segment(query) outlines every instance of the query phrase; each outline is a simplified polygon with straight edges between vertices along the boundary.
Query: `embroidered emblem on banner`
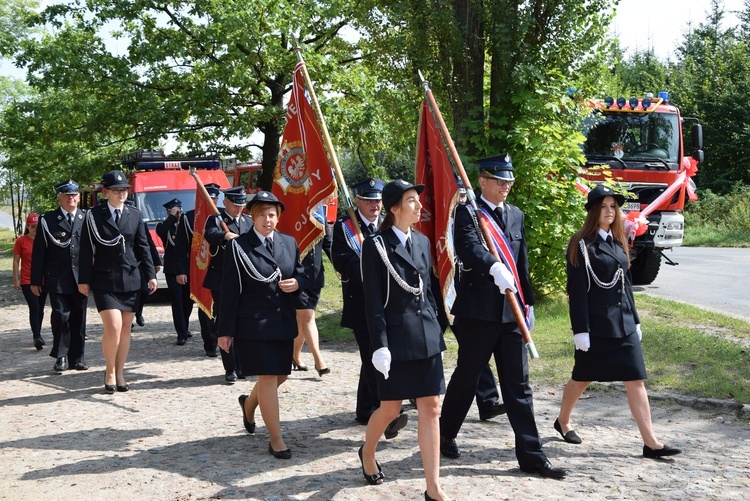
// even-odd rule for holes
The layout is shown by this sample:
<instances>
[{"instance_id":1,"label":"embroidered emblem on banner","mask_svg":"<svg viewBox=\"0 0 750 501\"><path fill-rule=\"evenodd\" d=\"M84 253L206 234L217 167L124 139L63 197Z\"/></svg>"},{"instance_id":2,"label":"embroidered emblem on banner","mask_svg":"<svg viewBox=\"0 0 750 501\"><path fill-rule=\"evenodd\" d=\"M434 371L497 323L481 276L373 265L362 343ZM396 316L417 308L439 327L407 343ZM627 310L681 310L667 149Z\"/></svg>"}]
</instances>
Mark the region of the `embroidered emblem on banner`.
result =
<instances>
[{"instance_id":1,"label":"embroidered emblem on banner","mask_svg":"<svg viewBox=\"0 0 750 501\"><path fill-rule=\"evenodd\" d=\"M281 176L276 181L282 188L285 194L288 192L293 194L306 193L309 189L310 185L310 181L306 157L303 147L302 141L285 142L282 145L279 156L279 164L277 168L280 172Z\"/></svg>"}]
</instances>

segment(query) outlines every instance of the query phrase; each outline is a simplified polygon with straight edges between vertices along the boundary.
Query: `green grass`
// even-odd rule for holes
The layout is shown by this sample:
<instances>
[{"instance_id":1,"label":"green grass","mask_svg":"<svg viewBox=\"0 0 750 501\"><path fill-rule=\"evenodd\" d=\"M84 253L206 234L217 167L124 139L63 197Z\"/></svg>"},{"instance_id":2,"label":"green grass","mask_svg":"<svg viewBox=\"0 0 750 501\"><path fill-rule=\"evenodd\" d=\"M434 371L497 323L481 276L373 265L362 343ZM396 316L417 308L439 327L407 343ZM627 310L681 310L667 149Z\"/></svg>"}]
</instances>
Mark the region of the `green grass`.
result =
<instances>
[{"instance_id":1,"label":"green grass","mask_svg":"<svg viewBox=\"0 0 750 501\"><path fill-rule=\"evenodd\" d=\"M750 234L740 231L731 230L724 227L719 227L708 225L698 225L688 226L686 223L685 236L683 242L683 246L698 247L740 247L745 248L750 247Z\"/></svg>"},{"instance_id":2,"label":"green grass","mask_svg":"<svg viewBox=\"0 0 750 501\"><path fill-rule=\"evenodd\" d=\"M726 399L733 398L743 403L750 403L750 354L739 342L750 343L750 324L728 316L702 310L676 302L659 299L643 294L636 294L636 301L643 328L643 349L648 376L647 386L650 390L694 396ZM535 307L537 323L533 335L540 359L530 362L531 378L534 383L562 387L571 374L574 348L565 298L554 298Z\"/></svg>"}]
</instances>

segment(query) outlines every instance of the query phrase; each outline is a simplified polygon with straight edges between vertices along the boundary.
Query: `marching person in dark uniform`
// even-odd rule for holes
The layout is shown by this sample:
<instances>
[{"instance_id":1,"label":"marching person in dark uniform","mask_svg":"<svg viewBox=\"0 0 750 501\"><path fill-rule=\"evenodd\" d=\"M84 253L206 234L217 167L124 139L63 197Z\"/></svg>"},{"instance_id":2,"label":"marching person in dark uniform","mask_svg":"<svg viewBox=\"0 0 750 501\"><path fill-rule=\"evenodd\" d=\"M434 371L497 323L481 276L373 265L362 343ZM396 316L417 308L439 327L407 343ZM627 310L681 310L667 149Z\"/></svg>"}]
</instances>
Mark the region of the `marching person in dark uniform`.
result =
<instances>
[{"instance_id":1,"label":"marching person in dark uniform","mask_svg":"<svg viewBox=\"0 0 750 501\"><path fill-rule=\"evenodd\" d=\"M501 392L509 420L514 431L516 456L522 471L559 479L566 475L565 470L553 467L544 454L534 415L532 390L528 378L527 351L513 312L504 295L508 288L521 297L520 303L528 307L528 323L533 329L533 309L534 297L530 281L523 212L505 201L515 180L509 155L505 154L479 160L479 181L481 196L478 201L479 209L476 213L466 204L456 208L454 235L454 247L463 269L456 298L451 311L455 317L453 328L460 342L456 369L451 377L443 403L441 419L441 454L455 459L461 454L455 439L474 398L479 376L493 354L496 362ZM487 248L487 244L502 248L507 239L511 262L506 264L497 260ZM480 217L487 224L493 241L485 243L477 221Z\"/></svg>"},{"instance_id":2,"label":"marching person in dark uniform","mask_svg":"<svg viewBox=\"0 0 750 501\"><path fill-rule=\"evenodd\" d=\"M51 324L54 340L51 356L57 360L53 369L59 372L72 368L78 370L87 370L84 359L86 323L87 296L79 293L81 239L82 229L84 225L85 211L78 209L80 198L78 184L70 179L55 186L59 206L56 210L43 214L40 218L40 233L35 239L32 255L31 280L31 291L39 297L42 288L49 294L52 309Z\"/></svg>"},{"instance_id":3,"label":"marching person in dark uniform","mask_svg":"<svg viewBox=\"0 0 750 501\"><path fill-rule=\"evenodd\" d=\"M571 238L567 253L567 288L571 323L575 347L575 363L571 377L564 390L560 412L553 426L568 443L580 444L582 440L570 426L571 414L581 395L592 381L624 381L629 406L643 440L643 455L649 459L679 454L681 450L664 444L657 439L652 428L650 407L644 383L646 373L641 346L642 333L633 295L628 246L620 210L625 198L604 185L599 185L589 192L586 205L587 215L582 228Z\"/></svg>"},{"instance_id":4,"label":"marching person in dark uniform","mask_svg":"<svg viewBox=\"0 0 750 501\"><path fill-rule=\"evenodd\" d=\"M362 242L362 269L366 315L372 348L372 362L377 371L376 380L380 405L368 421L365 444L359 450L362 472L368 483L376 485L383 482L384 475L375 458L377 444L390 422L399 417L403 400L412 398L416 400L418 415L418 440L427 486L424 499L447 499L439 482L440 444L439 414L441 394L446 392L441 353L445 350L442 332L437 320L437 306L431 290L432 274L429 239L411 227L420 220L422 206L418 197L425 187L398 180L389 183L382 189L382 196L386 215L378 233Z\"/></svg>"},{"instance_id":5,"label":"marching person in dark uniform","mask_svg":"<svg viewBox=\"0 0 750 501\"><path fill-rule=\"evenodd\" d=\"M306 342L314 359L315 369L320 377L330 373L330 369L324 361L319 349L319 335L315 315L315 310L319 301L321 292L325 284L324 268L322 259L324 252L330 257L331 237L331 231L326 221L324 205L320 203L320 210L312 214L324 227L324 236L302 260L302 264L309 281L308 284L309 288L302 291L296 298L297 318L299 334L295 340L292 364L294 370L306 371L307 367L301 364L301 355L303 346Z\"/></svg>"},{"instance_id":6,"label":"marching person in dark uniform","mask_svg":"<svg viewBox=\"0 0 750 501\"><path fill-rule=\"evenodd\" d=\"M223 281L219 329L219 347L226 352L233 345L245 374L258 376L258 380L250 395L240 395L239 400L243 414L243 422L249 434L255 432L255 409L259 407L270 437L269 452L277 459L290 459L291 454L282 437L279 414L278 387L285 382L291 371L294 338L298 335L296 317L295 296L307 287L307 279L300 261L299 251L294 238L275 229L284 206L270 191L259 191L248 205L254 226L228 245L224 256Z\"/></svg>"},{"instance_id":7,"label":"marching person in dark uniform","mask_svg":"<svg viewBox=\"0 0 750 501\"><path fill-rule=\"evenodd\" d=\"M222 276L225 249L228 241L250 231L253 225L252 219L247 215L242 213L248 200L244 187L239 186L224 190L224 207L219 216L211 216L207 219L204 235L205 240L210 244L210 253L211 257L208 270L204 279L203 286L211 291L213 302L214 330L218 338L218 331L221 320L221 303L223 287ZM224 350L220 351L225 374L225 381L231 385L240 377L244 377L241 365L237 364L237 360L233 348L228 351ZM222 222L226 224L228 232L223 229Z\"/></svg>"},{"instance_id":8,"label":"marching person in dark uniform","mask_svg":"<svg viewBox=\"0 0 750 501\"><path fill-rule=\"evenodd\" d=\"M141 290L141 263L145 268L151 294L158 286L146 235L146 226L138 209L125 204L130 186L123 172L115 170L102 175L102 194L109 202L92 207L86 214L81 240L79 290L86 297L92 290L97 309L103 322L102 349L106 363L104 388L106 393L124 392L130 389L124 378L124 367L131 341L131 328Z\"/></svg>"},{"instance_id":9,"label":"marching person in dark uniform","mask_svg":"<svg viewBox=\"0 0 750 501\"><path fill-rule=\"evenodd\" d=\"M161 238L164 249L164 271L170 299L173 323L177 334L176 345L181 346L185 345L189 336L189 319L192 312L193 304L188 286L181 284L177 281L178 272L177 267L176 236L179 222L182 217L182 202L176 198L162 204L168 213L166 219L156 225L156 233Z\"/></svg>"},{"instance_id":10,"label":"marching person in dark uniform","mask_svg":"<svg viewBox=\"0 0 750 501\"><path fill-rule=\"evenodd\" d=\"M190 272L190 257L194 231L195 210L190 210L183 214L178 225L175 241L176 280L178 284L185 286L190 294L189 276ZM217 341L213 325L213 320L199 307L198 316L205 353L209 357L215 357L219 356ZM212 183L204 186L215 205L218 201L220 194L220 188L218 184Z\"/></svg>"},{"instance_id":11,"label":"marching person in dark uniform","mask_svg":"<svg viewBox=\"0 0 750 501\"><path fill-rule=\"evenodd\" d=\"M331 255L334 268L341 276L343 299L343 308L341 326L351 328L359 348L361 366L358 385L355 418L360 424L367 424L372 414L380 404L377 396L376 373L371 361L372 353L364 305L364 296L360 262L361 244L357 237L355 225L358 224L363 240L375 233L382 220L382 190L385 184L381 179L368 178L354 185L357 221L352 221L348 215L340 219L334 225ZM387 439L395 438L408 421L408 415L404 413L397 417L386 430L385 435Z\"/></svg>"}]
</instances>

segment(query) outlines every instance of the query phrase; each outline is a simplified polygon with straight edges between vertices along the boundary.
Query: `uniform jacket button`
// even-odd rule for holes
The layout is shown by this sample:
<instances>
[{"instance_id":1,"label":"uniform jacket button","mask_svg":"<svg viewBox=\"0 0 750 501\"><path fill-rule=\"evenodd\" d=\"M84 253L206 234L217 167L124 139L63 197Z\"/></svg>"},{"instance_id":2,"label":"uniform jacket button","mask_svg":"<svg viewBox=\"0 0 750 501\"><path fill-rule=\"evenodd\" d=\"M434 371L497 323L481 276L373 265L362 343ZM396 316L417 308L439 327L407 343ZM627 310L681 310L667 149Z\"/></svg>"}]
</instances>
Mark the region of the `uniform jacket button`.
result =
<instances>
[{"instance_id":1,"label":"uniform jacket button","mask_svg":"<svg viewBox=\"0 0 750 501\"><path fill-rule=\"evenodd\" d=\"M416 313L417 316L421 315L421 310L417 310Z\"/></svg>"}]
</instances>

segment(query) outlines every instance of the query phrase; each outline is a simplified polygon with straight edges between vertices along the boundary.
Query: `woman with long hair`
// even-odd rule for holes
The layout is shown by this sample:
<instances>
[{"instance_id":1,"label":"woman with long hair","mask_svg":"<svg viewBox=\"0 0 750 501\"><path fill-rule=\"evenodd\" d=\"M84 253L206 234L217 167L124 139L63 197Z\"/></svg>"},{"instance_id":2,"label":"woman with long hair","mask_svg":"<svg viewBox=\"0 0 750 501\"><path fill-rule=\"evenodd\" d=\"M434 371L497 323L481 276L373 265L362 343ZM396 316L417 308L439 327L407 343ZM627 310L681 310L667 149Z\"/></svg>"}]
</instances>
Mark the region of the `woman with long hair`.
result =
<instances>
[{"instance_id":1,"label":"woman with long hair","mask_svg":"<svg viewBox=\"0 0 750 501\"><path fill-rule=\"evenodd\" d=\"M16 290L21 290L29 308L29 319L34 345L37 350L41 350L45 343L41 335L41 331L47 294L44 290L37 297L31 290L31 263L33 244L37 231L39 216L35 213L30 213L26 219L26 225L23 234L15 240L13 251L13 285Z\"/></svg>"},{"instance_id":2,"label":"woman with long hair","mask_svg":"<svg viewBox=\"0 0 750 501\"><path fill-rule=\"evenodd\" d=\"M298 333L295 298L308 284L300 259L299 249L293 237L275 230L284 205L270 192L260 190L247 205L253 221L253 229L231 240L224 254L218 345L226 353L233 345L244 374L258 376L257 382L249 395L240 395L239 400L243 415L243 423L247 431L252 434L256 432L255 411L259 407L270 438L268 450L276 459L291 459L291 451L286 445L281 432L278 389L291 373L294 340Z\"/></svg>"},{"instance_id":3,"label":"woman with long hair","mask_svg":"<svg viewBox=\"0 0 750 501\"><path fill-rule=\"evenodd\" d=\"M92 291L95 303L103 323L102 348L106 364L104 386L106 393L125 392L129 390L124 374L124 367L131 341L131 329L141 291L141 265L148 280L149 290L152 294L158 287L153 263L146 234L147 228L138 209L125 203L131 187L122 171L110 171L102 176L102 196L107 201L90 209L86 215L81 241L79 281L79 292L87 296Z\"/></svg>"},{"instance_id":4,"label":"woman with long hair","mask_svg":"<svg viewBox=\"0 0 750 501\"><path fill-rule=\"evenodd\" d=\"M365 443L358 451L363 476L369 484L378 485L383 482L385 475L375 457L378 441L390 423L400 415L403 399L415 399L418 413L418 440L426 482L425 500L447 499L439 481L440 436L439 423L440 395L446 393L441 354L445 347L440 326L437 319L437 306L431 290L431 269L430 242L425 236L411 228L419 221L422 207L418 196L426 187L398 180L386 184L382 191L382 198L386 216L378 232L363 242L361 266L368 326L373 353L372 362L378 372L376 382L380 405L370 418L367 426Z\"/></svg>"},{"instance_id":5,"label":"woman with long hair","mask_svg":"<svg viewBox=\"0 0 750 501\"><path fill-rule=\"evenodd\" d=\"M571 379L565 386L560 411L554 426L565 442L579 444L583 441L572 428L570 422L572 412L580 397L591 381L624 381L629 406L643 440L643 455L649 459L680 454L680 449L668 446L657 439L653 431L649 402L644 383L646 372L641 346L642 333L633 295L627 240L620 209L625 199L607 186L599 185L589 192L585 207L588 212L582 228L571 238L567 253L567 290L569 298L569 309L575 347L575 363Z\"/></svg>"}]
</instances>

